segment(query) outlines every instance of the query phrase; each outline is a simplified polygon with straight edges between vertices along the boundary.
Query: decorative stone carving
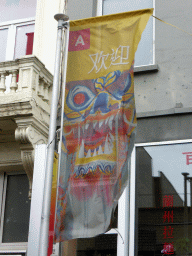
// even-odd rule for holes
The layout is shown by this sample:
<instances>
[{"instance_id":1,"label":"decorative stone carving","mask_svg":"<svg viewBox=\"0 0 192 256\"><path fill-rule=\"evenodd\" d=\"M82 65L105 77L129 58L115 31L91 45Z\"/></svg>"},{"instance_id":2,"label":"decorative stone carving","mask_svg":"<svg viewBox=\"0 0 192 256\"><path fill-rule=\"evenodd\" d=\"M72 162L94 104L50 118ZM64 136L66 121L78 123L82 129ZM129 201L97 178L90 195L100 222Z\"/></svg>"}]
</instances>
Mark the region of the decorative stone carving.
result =
<instances>
[{"instance_id":1,"label":"decorative stone carving","mask_svg":"<svg viewBox=\"0 0 192 256\"><path fill-rule=\"evenodd\" d=\"M47 126L44 125L39 121L33 117L25 117L20 118L15 118L15 120L18 126L15 131L15 139L20 143L21 157L23 165L24 168L29 180L29 197L31 197L32 187L33 172L34 160L34 150L36 145L39 144L46 144L47 142L48 130Z\"/></svg>"},{"instance_id":2,"label":"decorative stone carving","mask_svg":"<svg viewBox=\"0 0 192 256\"><path fill-rule=\"evenodd\" d=\"M27 145L23 147L22 145L21 150L21 157L24 168L29 180L29 198L31 198L32 190L33 171L34 159L34 151L32 147L30 146L32 145Z\"/></svg>"},{"instance_id":3,"label":"decorative stone carving","mask_svg":"<svg viewBox=\"0 0 192 256\"><path fill-rule=\"evenodd\" d=\"M18 141L23 144L29 143L33 145L34 147L37 144L44 144L45 142L45 138L43 138L42 134L35 129L30 125L26 127L18 127L15 131L15 137L16 141Z\"/></svg>"},{"instance_id":4,"label":"decorative stone carving","mask_svg":"<svg viewBox=\"0 0 192 256\"><path fill-rule=\"evenodd\" d=\"M3 142L7 151L11 148L13 154L9 153L3 152L5 159L1 159L0 164L0 171L14 171L12 170L21 171L24 169L27 174L29 179L30 191L32 186L33 167L34 157L33 157L36 144L40 144L47 143L50 111L50 102L52 91L53 75L46 69L44 64L36 57L32 55L28 55L18 59L4 62L0 62L0 125L3 120L15 120L14 125L10 125L7 130L12 130L13 134L4 136L0 133L0 138ZM17 83L17 74L19 74L19 78ZM9 75L13 75L10 81ZM15 141L14 138L14 132L15 134ZM1 146L1 152L3 150Z\"/></svg>"}]
</instances>

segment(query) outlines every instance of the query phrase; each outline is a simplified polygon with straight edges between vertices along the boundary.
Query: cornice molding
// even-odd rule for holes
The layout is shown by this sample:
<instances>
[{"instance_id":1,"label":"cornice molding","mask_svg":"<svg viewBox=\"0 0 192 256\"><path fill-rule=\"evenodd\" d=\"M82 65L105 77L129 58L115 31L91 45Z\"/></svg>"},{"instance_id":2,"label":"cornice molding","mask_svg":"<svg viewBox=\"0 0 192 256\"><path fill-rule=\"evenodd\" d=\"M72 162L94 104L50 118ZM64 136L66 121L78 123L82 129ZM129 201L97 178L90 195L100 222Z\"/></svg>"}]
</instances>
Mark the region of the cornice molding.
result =
<instances>
[{"instance_id":1,"label":"cornice molding","mask_svg":"<svg viewBox=\"0 0 192 256\"><path fill-rule=\"evenodd\" d=\"M32 114L32 106L29 100L25 102L20 102L5 104L0 104L0 117L6 117L10 116L23 115Z\"/></svg>"}]
</instances>

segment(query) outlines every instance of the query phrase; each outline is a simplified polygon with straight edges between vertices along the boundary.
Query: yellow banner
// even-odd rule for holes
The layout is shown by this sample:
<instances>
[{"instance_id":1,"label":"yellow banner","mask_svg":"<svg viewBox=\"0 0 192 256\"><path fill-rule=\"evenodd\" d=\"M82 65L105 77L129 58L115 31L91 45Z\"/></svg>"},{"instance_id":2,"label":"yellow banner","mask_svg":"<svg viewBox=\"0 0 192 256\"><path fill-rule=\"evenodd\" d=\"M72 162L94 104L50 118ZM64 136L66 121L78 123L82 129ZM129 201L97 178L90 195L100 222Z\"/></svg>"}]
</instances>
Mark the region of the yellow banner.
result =
<instances>
[{"instance_id":1,"label":"yellow banner","mask_svg":"<svg viewBox=\"0 0 192 256\"><path fill-rule=\"evenodd\" d=\"M146 9L137 11L105 16L70 22L69 46L68 53L67 80L65 91L64 123L63 123L60 173L58 193L55 238L56 242L77 238L92 237L105 232L109 227L112 214L127 183L128 177L128 164L134 144L135 136L135 129L137 124L134 95L134 56L143 31L153 10Z\"/></svg>"},{"instance_id":2,"label":"yellow banner","mask_svg":"<svg viewBox=\"0 0 192 256\"><path fill-rule=\"evenodd\" d=\"M134 55L137 49L143 30L144 30L150 16L153 12L153 9L145 9L132 12L128 12L85 19L84 20L70 21L70 32L67 75L67 82L72 81L88 79L94 79L106 75L106 71L111 72L117 70L123 71L130 68L134 59Z\"/></svg>"}]
</instances>

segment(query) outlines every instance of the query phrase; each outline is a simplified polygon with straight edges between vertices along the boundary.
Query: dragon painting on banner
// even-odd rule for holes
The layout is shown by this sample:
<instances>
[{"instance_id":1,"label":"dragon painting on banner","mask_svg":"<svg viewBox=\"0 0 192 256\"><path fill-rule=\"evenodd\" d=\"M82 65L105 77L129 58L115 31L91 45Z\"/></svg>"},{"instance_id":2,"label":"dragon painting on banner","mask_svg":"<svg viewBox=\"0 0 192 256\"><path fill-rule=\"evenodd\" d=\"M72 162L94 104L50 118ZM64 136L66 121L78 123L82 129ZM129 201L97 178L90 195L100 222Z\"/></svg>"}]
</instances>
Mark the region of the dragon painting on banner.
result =
<instances>
[{"instance_id":1,"label":"dragon painting on banner","mask_svg":"<svg viewBox=\"0 0 192 256\"><path fill-rule=\"evenodd\" d=\"M95 47L100 41L96 39L92 41L92 36L99 32L95 24L92 29L87 28L87 22L82 29L76 28L76 23L74 23L73 39L74 43L71 47L71 52L68 58L68 74L71 78L67 80L65 91L65 100L63 122L62 145L60 160L60 174L58 191L57 212L55 232L55 240L60 241L85 237L92 237L105 232L109 228L113 212L122 193L127 183L128 177L128 164L134 143L135 136L136 116L134 93L134 76L133 72L134 54L130 53L135 50L132 45L135 39L133 31L128 41L123 36L123 40L118 39L115 44L102 50L100 49L99 55L94 53ZM137 17L127 26L135 31L138 26L139 18ZM108 23L107 29L100 26L100 33L112 33ZM110 51L110 49L118 49L112 50L110 54L104 54L105 51ZM74 71L73 65L75 62L78 68ZM152 10L148 10L146 15L150 16ZM84 53L81 64L79 56ZM123 30L122 34L127 32Z\"/></svg>"}]
</instances>

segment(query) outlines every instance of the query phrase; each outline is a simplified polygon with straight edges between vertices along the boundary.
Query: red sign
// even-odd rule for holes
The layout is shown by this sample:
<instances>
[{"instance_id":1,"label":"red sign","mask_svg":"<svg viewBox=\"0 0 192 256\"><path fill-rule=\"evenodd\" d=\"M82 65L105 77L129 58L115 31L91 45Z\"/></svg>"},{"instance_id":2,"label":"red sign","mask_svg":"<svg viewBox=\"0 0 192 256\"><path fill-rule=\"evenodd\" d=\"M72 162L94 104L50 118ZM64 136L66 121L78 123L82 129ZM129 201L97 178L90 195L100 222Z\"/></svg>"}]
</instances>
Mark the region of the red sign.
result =
<instances>
[{"instance_id":1,"label":"red sign","mask_svg":"<svg viewBox=\"0 0 192 256\"><path fill-rule=\"evenodd\" d=\"M192 164L192 152L184 152L181 154L185 154L186 156L186 163L187 165Z\"/></svg>"},{"instance_id":2,"label":"red sign","mask_svg":"<svg viewBox=\"0 0 192 256\"><path fill-rule=\"evenodd\" d=\"M163 246L163 251L162 249L161 253L168 255L174 254L174 247L172 242L170 243L165 242ZM174 228L170 226L164 226L163 233L163 239L170 239L174 238L173 233ZM163 198L163 208L166 207L173 207L173 195L165 195ZM173 223L173 210L167 210L169 211L164 211L163 220L163 222Z\"/></svg>"},{"instance_id":3,"label":"red sign","mask_svg":"<svg viewBox=\"0 0 192 256\"><path fill-rule=\"evenodd\" d=\"M171 211L164 211L164 214L163 217L165 223L167 219L168 223L171 222L173 223L173 210Z\"/></svg>"},{"instance_id":4,"label":"red sign","mask_svg":"<svg viewBox=\"0 0 192 256\"><path fill-rule=\"evenodd\" d=\"M165 195L163 198L163 207L173 207L173 195Z\"/></svg>"},{"instance_id":5,"label":"red sign","mask_svg":"<svg viewBox=\"0 0 192 256\"><path fill-rule=\"evenodd\" d=\"M89 28L87 29L75 31L70 31L69 36L69 51L75 51L86 50L90 48L90 30Z\"/></svg>"},{"instance_id":6,"label":"red sign","mask_svg":"<svg viewBox=\"0 0 192 256\"><path fill-rule=\"evenodd\" d=\"M174 254L174 247L173 243L164 243L163 248L164 249L160 252L164 254L170 255Z\"/></svg>"},{"instance_id":7,"label":"red sign","mask_svg":"<svg viewBox=\"0 0 192 256\"><path fill-rule=\"evenodd\" d=\"M173 227L169 226L167 227L166 225L164 228L164 234L163 232L164 238L164 239L173 238L174 238L173 233Z\"/></svg>"}]
</instances>

